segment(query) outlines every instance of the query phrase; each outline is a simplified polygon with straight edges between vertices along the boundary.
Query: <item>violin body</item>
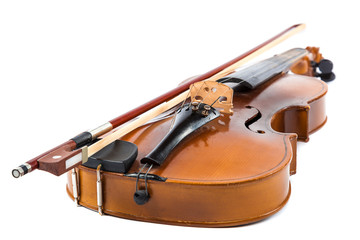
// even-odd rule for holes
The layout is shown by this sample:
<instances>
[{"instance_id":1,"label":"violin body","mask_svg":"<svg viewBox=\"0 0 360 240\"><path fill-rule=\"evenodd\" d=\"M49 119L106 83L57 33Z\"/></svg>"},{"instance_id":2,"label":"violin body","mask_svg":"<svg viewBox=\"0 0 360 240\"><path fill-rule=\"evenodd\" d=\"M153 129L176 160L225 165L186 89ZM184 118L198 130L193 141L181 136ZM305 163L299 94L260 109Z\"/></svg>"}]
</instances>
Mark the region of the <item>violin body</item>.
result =
<instances>
[{"instance_id":1,"label":"violin body","mask_svg":"<svg viewBox=\"0 0 360 240\"><path fill-rule=\"evenodd\" d=\"M101 171L102 185L103 213L129 219L169 224L208 227L235 226L259 221L279 211L287 203L291 190L289 176L296 173L296 146L298 140L308 141L309 135L325 124L326 120L324 97L327 91L327 84L313 77L285 74L271 80L251 91L234 92L232 116L223 114L215 120L203 126L185 138L170 154L163 165L153 167L148 174L159 176L162 180L147 179L147 186L150 197L149 201L142 205L136 204L134 200L137 179L121 173ZM141 167L140 161L158 144L171 128L172 118L165 117L147 124L120 138L138 145L138 156L128 173L137 173ZM79 204L90 209L97 210L97 174L95 169L79 165L76 169L78 181ZM71 172L68 172L67 193L73 198L73 184ZM144 188L144 179L139 179L139 187Z\"/></svg>"}]
</instances>

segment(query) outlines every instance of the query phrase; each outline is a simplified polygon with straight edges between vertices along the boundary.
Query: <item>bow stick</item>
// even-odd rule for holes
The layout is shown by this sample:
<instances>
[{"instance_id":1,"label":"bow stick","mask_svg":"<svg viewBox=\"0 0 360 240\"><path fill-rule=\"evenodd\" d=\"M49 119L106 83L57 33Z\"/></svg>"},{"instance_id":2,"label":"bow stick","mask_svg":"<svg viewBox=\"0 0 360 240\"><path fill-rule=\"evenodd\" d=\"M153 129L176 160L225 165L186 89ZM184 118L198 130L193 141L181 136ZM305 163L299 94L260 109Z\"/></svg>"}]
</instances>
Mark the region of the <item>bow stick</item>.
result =
<instances>
[{"instance_id":1,"label":"bow stick","mask_svg":"<svg viewBox=\"0 0 360 240\"><path fill-rule=\"evenodd\" d=\"M220 78L225 76L234 71L242 65L247 62L305 28L305 24L296 24L285 30L261 44L230 61L181 85L174 89L156 98L151 101L136 108L92 130L84 132L79 135L56 147L34 158L12 170L12 175L16 178L22 176L36 169L47 171L58 176L70 170L80 164L87 161L88 157L92 155L117 139L149 121L150 120L181 102L188 96L188 89L191 84L204 80L209 81L215 81ZM88 147L86 145L90 143L98 137L116 128L142 114L142 116Z\"/></svg>"}]
</instances>

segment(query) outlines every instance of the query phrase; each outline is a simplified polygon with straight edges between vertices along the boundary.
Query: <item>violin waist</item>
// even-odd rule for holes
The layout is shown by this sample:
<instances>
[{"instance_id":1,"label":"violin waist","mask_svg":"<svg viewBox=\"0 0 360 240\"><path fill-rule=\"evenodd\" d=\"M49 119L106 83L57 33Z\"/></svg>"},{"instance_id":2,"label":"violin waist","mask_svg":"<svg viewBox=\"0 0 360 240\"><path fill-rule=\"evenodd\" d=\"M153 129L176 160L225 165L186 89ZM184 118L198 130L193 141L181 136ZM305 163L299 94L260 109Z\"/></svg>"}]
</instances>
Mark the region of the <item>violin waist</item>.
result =
<instances>
[{"instance_id":1,"label":"violin waist","mask_svg":"<svg viewBox=\"0 0 360 240\"><path fill-rule=\"evenodd\" d=\"M282 208L288 200L291 191L289 177L296 172L296 140L307 141L309 134L321 127L326 121L324 97L327 91L326 84L312 77L285 75L266 83L251 91L234 94L234 113L228 116L222 115L217 119L205 125L186 138L172 151L163 165L152 168L149 174L159 176L162 180L148 179L147 185L151 198L145 205L137 205L133 198L137 179L120 173L102 172L103 211L107 214L130 219L180 225L215 227L240 225L257 221L273 214ZM171 126L171 117L142 126L120 139L135 143L138 147L138 156L128 173L139 171L140 160L150 152L168 132ZM81 166L76 169L78 173L79 204L91 209L97 209L96 180L97 182L96 170ZM68 177L67 192L71 198L73 195L73 184L70 172ZM139 185L144 187L144 179L139 179Z\"/></svg>"}]
</instances>

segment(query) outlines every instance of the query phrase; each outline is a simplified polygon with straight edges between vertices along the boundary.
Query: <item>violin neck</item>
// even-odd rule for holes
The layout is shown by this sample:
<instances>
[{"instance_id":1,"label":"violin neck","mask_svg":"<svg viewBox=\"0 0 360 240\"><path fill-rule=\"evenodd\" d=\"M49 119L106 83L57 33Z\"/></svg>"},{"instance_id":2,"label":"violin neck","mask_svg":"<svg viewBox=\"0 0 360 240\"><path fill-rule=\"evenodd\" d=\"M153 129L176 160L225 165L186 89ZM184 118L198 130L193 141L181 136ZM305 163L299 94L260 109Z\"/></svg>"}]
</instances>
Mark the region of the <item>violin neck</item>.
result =
<instances>
[{"instance_id":1,"label":"violin neck","mask_svg":"<svg viewBox=\"0 0 360 240\"><path fill-rule=\"evenodd\" d=\"M244 69L233 73L225 77L218 80L219 82L224 83L237 83L248 88L253 89L264 83L269 80L278 75L282 73L286 73L295 63L299 61L308 54L308 50L300 48L296 48L287 51L283 53L259 62Z\"/></svg>"}]
</instances>

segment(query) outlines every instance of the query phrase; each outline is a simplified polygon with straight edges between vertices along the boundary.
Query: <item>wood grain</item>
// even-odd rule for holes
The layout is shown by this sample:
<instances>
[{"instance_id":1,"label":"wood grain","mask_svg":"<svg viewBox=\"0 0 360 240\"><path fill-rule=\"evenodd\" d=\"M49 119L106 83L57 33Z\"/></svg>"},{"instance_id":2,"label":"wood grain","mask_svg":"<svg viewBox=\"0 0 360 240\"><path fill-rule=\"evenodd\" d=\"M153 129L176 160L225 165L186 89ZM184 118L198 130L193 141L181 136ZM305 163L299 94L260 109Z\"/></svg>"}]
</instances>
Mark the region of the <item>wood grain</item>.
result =
<instances>
[{"instance_id":1,"label":"wood grain","mask_svg":"<svg viewBox=\"0 0 360 240\"><path fill-rule=\"evenodd\" d=\"M287 75L273 80L250 92L234 93L234 115L223 115L214 121L201 128L181 142L161 166L154 168L149 172L168 179L164 182L149 181L148 185L150 196L149 202L141 206L136 204L133 199L136 179L115 173L102 172L103 184L104 213L112 215L137 220L180 225L213 227L234 226L258 221L272 215L284 206L290 195L290 174L296 173L296 139L308 141L308 135L322 126L326 121L324 98L327 91L327 84L317 79L305 76ZM153 149L170 128L171 119L167 118L141 127L120 138L135 143L139 149L139 155L129 172L138 172L141 159ZM96 210L96 171L79 165L80 183L80 205ZM249 125L244 124L260 112L261 117ZM72 189L71 178L69 174L67 190L71 197ZM142 179L140 183L142 188L144 183Z\"/></svg>"}]
</instances>

